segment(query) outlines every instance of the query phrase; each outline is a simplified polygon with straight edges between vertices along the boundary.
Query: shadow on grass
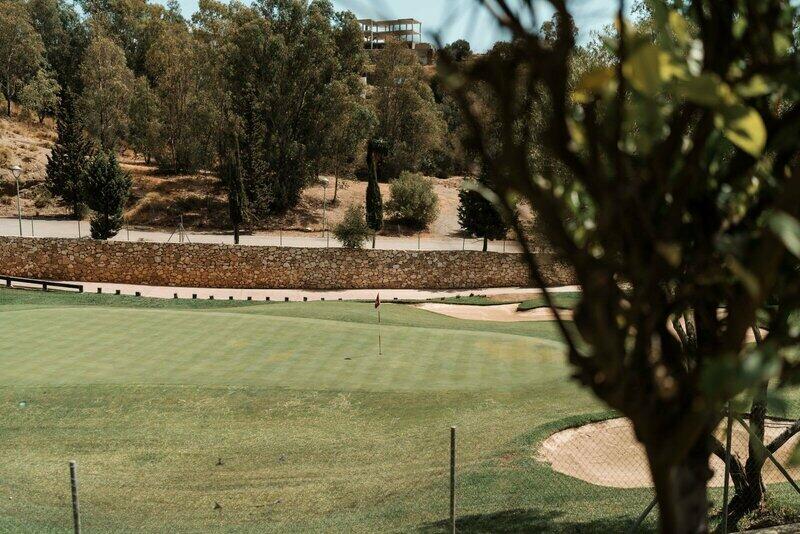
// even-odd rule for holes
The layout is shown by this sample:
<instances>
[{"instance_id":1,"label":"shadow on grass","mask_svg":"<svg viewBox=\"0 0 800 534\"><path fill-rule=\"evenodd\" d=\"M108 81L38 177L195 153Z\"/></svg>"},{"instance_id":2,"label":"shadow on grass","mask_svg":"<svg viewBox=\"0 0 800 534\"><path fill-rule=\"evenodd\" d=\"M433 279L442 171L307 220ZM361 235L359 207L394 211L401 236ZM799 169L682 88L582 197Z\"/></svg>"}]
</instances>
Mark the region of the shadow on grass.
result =
<instances>
[{"instance_id":1,"label":"shadow on grass","mask_svg":"<svg viewBox=\"0 0 800 534\"><path fill-rule=\"evenodd\" d=\"M561 512L530 509L515 509L486 514L477 514L458 518L456 524L457 533L483 534L552 533L597 533L626 532L632 527L633 520L627 516L604 518L580 522L576 522L563 519L565 514ZM449 519L423 525L417 531L430 534L449 532ZM645 524L637 532L652 532L652 528Z\"/></svg>"}]
</instances>

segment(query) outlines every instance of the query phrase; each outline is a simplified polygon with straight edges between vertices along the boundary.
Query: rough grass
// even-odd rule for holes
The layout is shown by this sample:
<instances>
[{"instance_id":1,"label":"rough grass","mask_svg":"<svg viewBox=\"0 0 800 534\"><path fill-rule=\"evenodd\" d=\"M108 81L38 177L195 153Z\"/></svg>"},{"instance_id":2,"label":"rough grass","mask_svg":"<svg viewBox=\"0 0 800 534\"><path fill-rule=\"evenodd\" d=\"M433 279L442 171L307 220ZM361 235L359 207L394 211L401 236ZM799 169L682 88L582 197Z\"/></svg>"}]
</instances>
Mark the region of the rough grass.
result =
<instances>
[{"instance_id":1,"label":"rough grass","mask_svg":"<svg viewBox=\"0 0 800 534\"><path fill-rule=\"evenodd\" d=\"M581 296L581 292L565 292L561 293L551 293L551 297L553 300L556 307L564 309L574 309L580 300ZM518 307L518 311L525 311L545 307L547 306L544 297L538 297L523 301Z\"/></svg>"},{"instance_id":2,"label":"rough grass","mask_svg":"<svg viewBox=\"0 0 800 534\"><path fill-rule=\"evenodd\" d=\"M596 401L570 381L553 326L545 323L487 323L460 321L400 305L382 307L384 356L377 356L375 315L371 303L249 303L221 301L188 301L0 290L0 482L0 532L70 532L68 459L78 460L84 529L88 532L441 532L447 515L449 426L458 426L458 502L459 532L623 532L651 498L651 491L600 488L556 473L533 457L538 443L556 430L609 416Z\"/></svg>"}]
</instances>

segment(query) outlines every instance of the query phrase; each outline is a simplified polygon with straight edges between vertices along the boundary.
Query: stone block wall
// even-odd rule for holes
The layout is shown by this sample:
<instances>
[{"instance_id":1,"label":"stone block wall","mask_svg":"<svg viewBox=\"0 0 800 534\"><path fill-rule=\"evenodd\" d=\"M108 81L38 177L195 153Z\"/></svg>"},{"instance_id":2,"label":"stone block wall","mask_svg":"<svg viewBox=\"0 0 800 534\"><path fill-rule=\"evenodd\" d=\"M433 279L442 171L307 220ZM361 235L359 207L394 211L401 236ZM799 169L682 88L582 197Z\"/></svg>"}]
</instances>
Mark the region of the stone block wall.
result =
<instances>
[{"instance_id":1,"label":"stone block wall","mask_svg":"<svg viewBox=\"0 0 800 534\"><path fill-rule=\"evenodd\" d=\"M0 237L0 274L41 279L186 287L292 289L459 289L526 286L530 285L529 275L521 255L471 251L424 251L331 249L138 242L106 242L87 239L68 239ZM548 285L569 285L574 283L571 270L548 254L539 257L544 268Z\"/></svg>"}]
</instances>

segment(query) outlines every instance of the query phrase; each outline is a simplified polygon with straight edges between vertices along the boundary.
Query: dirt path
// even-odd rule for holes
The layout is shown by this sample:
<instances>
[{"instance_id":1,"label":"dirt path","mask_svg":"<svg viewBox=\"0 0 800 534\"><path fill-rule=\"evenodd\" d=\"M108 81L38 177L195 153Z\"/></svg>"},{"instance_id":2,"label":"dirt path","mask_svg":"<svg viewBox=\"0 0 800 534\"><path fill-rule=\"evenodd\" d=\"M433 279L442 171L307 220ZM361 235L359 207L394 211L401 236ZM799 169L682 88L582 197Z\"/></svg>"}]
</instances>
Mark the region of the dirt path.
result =
<instances>
[{"instance_id":1,"label":"dirt path","mask_svg":"<svg viewBox=\"0 0 800 534\"><path fill-rule=\"evenodd\" d=\"M163 298L172 299L176 293L180 299L191 299L194 294L199 299L208 299L213 296L216 300L243 300L266 301L268 296L271 301L284 301L287 297L291 301L301 301L305 299L310 301L361 300L373 301L378 293L382 302L389 303L395 300L417 300L446 298L458 296L467 297L471 295L478 295L490 297L497 294L511 294L528 295L533 291L529 288L494 288L463 290L418 290L402 289L398 290L384 289L334 290L255 289L236 289L154 286L76 281L65 281L70 283L83 284L85 293L96 293L99 288L105 294L113 294L117 291L124 295L134 295L138 292L143 297ZM14 284L23 288L26 284Z\"/></svg>"}]
</instances>

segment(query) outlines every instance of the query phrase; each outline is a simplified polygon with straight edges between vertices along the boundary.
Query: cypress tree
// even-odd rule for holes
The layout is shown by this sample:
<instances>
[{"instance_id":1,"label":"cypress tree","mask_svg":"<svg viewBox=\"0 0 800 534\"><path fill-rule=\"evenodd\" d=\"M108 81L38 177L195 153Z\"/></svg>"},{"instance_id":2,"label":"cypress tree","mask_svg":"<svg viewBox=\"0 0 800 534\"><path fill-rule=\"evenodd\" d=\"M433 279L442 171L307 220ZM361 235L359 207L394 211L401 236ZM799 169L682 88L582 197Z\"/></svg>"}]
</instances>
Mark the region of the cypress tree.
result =
<instances>
[{"instance_id":1,"label":"cypress tree","mask_svg":"<svg viewBox=\"0 0 800 534\"><path fill-rule=\"evenodd\" d=\"M229 214L234 233L234 243L239 244L241 227L244 222L247 208L247 198L242 178L242 171L238 136L236 135L233 148L227 147L222 148L223 155L220 167L220 176L227 191L228 199Z\"/></svg>"},{"instance_id":2,"label":"cypress tree","mask_svg":"<svg viewBox=\"0 0 800 534\"><path fill-rule=\"evenodd\" d=\"M378 179L381 160L386 151L385 143L379 139L371 139L368 145L367 156L367 164L369 176L366 192L366 221L368 226L373 232L373 249L375 246L375 233L381 230L383 223L383 204Z\"/></svg>"},{"instance_id":3,"label":"cypress tree","mask_svg":"<svg viewBox=\"0 0 800 534\"><path fill-rule=\"evenodd\" d=\"M490 202L478 191L471 189L465 189L459 192L460 204L458 210L459 222L461 226L469 235L483 238L483 251L488 251L488 239L504 239L508 232L509 225L494 205ZM485 187L489 186L487 178L483 172L478 179L478 185Z\"/></svg>"},{"instance_id":4,"label":"cypress tree","mask_svg":"<svg viewBox=\"0 0 800 534\"><path fill-rule=\"evenodd\" d=\"M84 193L87 204L93 211L91 222L91 234L94 239L108 239L116 235L122 227L123 221L123 208L130 192L132 182L129 174L122 171L113 152L100 152L92 158L88 166L84 183Z\"/></svg>"},{"instance_id":5,"label":"cypress tree","mask_svg":"<svg viewBox=\"0 0 800 534\"><path fill-rule=\"evenodd\" d=\"M48 158L46 169L46 185L51 194L61 198L71 209L74 217L79 218L83 212L82 183L92 151L91 143L84 135L81 124L76 114L74 99L70 92L66 91L62 93L57 122L57 140Z\"/></svg>"}]
</instances>

